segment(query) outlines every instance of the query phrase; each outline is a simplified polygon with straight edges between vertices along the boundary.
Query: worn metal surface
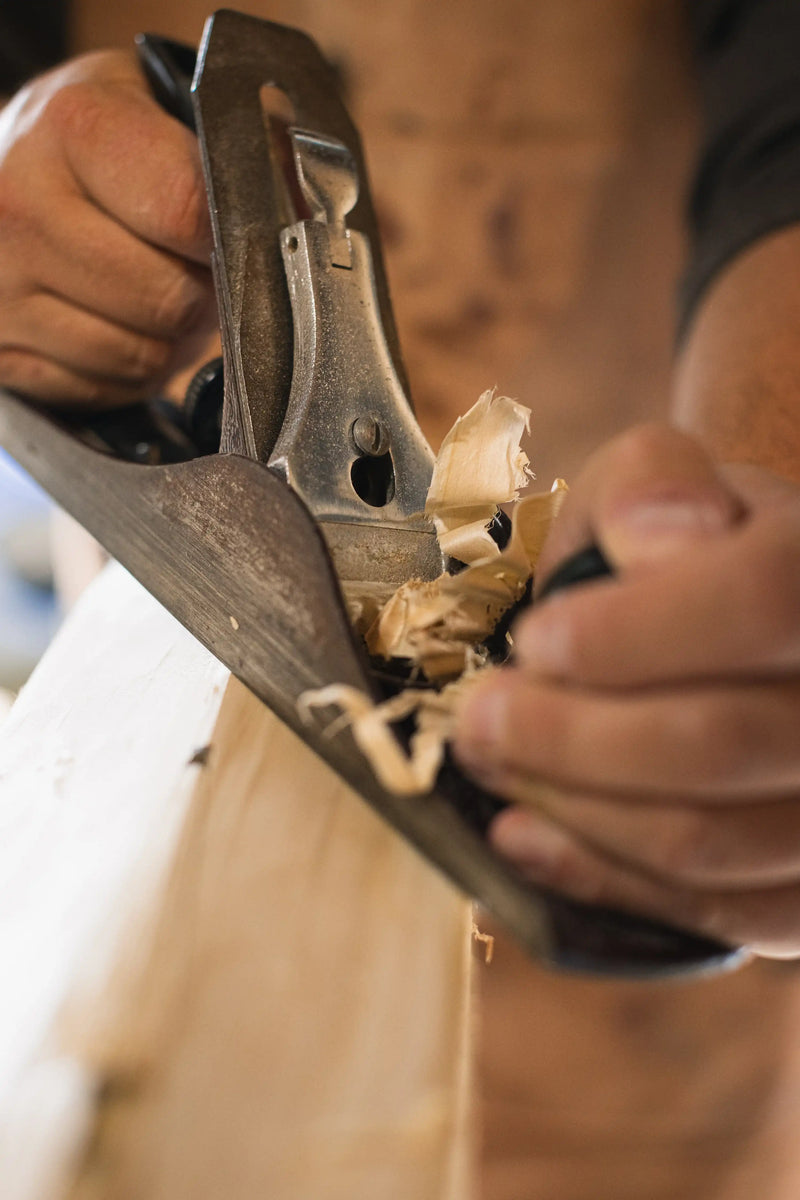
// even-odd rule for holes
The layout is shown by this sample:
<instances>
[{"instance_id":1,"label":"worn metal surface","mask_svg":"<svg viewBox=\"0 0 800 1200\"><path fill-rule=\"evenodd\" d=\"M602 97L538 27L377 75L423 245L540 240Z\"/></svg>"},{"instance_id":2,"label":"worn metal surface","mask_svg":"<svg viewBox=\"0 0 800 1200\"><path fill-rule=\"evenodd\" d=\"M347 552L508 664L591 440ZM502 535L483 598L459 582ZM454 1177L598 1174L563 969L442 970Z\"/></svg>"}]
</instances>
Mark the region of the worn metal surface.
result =
<instances>
[{"instance_id":1,"label":"worn metal surface","mask_svg":"<svg viewBox=\"0 0 800 1200\"><path fill-rule=\"evenodd\" d=\"M415 419L405 390L380 257L378 236L358 137L343 107L329 67L311 42L300 33L234 13L220 12L209 21L199 57L194 91L198 131L214 226L216 283L222 324L225 385L221 449L268 462L305 502L327 535L329 522L347 522L347 532L332 526L328 543L341 577L399 583L412 576L434 578L444 566L432 525L422 517L434 458ZM388 446L381 455L363 451L351 434L356 421L376 421ZM264 89L279 89L292 110L292 126L276 121L262 102Z\"/></svg>"},{"instance_id":2,"label":"worn metal surface","mask_svg":"<svg viewBox=\"0 0 800 1200\"><path fill-rule=\"evenodd\" d=\"M411 577L434 578L444 567L433 526L422 518L434 459L400 387L384 338L373 283L370 249L363 235L353 232L348 235L351 263L347 269L333 264L328 226L312 220L287 227L281 237L294 318L294 364L291 394L285 420L269 463L305 502L320 522L346 522L345 529L332 531L331 547L340 577L401 583ZM365 453L355 440L356 429L370 421L376 429L376 454ZM347 561L340 561L337 547L346 543ZM354 470L364 471L363 481L353 479Z\"/></svg>"},{"instance_id":3,"label":"worn metal surface","mask_svg":"<svg viewBox=\"0 0 800 1200\"><path fill-rule=\"evenodd\" d=\"M195 104L214 233L216 274L225 347L226 393L222 449L267 460L283 422L291 383L293 337L289 298L279 242L279 231L298 217L276 150L281 133L277 123L266 119L259 96L265 86L284 92L293 111L292 125L341 141L351 154L359 184L359 195L348 217L349 228L364 233L372 246L378 306L395 372L407 390L359 135L340 98L336 76L311 39L297 30L223 10L209 20L199 54Z\"/></svg>"}]
</instances>

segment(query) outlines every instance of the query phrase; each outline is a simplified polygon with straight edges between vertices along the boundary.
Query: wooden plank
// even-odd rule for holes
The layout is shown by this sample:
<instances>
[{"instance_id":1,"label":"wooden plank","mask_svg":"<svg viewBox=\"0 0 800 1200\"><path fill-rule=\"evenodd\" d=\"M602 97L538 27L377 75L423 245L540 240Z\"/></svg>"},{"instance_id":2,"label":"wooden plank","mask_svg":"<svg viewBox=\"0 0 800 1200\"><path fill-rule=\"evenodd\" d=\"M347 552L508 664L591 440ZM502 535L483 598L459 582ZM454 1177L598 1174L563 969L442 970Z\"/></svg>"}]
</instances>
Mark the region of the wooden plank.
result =
<instances>
[{"instance_id":1,"label":"wooden plank","mask_svg":"<svg viewBox=\"0 0 800 1200\"><path fill-rule=\"evenodd\" d=\"M94 585L71 616L3 724L0 749L0 971L9 985L0 990L0 1158L6 1200L52 1194L64 1161L88 1128L96 1077L91 1065L69 1056L54 1030L66 1004L101 993L124 945L161 882L183 822L198 768L186 766L195 749L210 737L227 676L217 662L116 566Z\"/></svg>"},{"instance_id":2,"label":"wooden plank","mask_svg":"<svg viewBox=\"0 0 800 1200\"><path fill-rule=\"evenodd\" d=\"M210 734L226 673L126 576L114 568L83 600L2 730L0 820L10 832L0 852L0 959L4 977L23 981L5 995L0 1046L0 1158L8 1200L140 1196L148 1200L267 1194L271 1197L463 1199L469 1191L467 1056L469 905L357 799L238 683L229 687L204 767L187 761Z\"/></svg>"}]
</instances>

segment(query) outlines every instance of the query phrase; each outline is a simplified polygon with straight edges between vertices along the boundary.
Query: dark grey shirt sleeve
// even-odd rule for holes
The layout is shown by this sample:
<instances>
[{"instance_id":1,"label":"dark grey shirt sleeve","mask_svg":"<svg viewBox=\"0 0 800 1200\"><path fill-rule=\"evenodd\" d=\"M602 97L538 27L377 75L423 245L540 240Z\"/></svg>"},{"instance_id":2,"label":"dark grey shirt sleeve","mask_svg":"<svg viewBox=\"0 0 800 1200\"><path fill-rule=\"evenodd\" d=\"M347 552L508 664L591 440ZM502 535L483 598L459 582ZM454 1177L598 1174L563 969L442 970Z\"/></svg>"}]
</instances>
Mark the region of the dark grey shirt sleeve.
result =
<instances>
[{"instance_id":1,"label":"dark grey shirt sleeve","mask_svg":"<svg viewBox=\"0 0 800 1200\"><path fill-rule=\"evenodd\" d=\"M0 0L0 95L10 95L29 78L61 60L66 55L67 25L67 0Z\"/></svg>"},{"instance_id":2,"label":"dark grey shirt sleeve","mask_svg":"<svg viewBox=\"0 0 800 1200\"><path fill-rule=\"evenodd\" d=\"M687 0L687 12L699 82L704 124L703 141L688 205L690 258L680 291L680 331L684 332L707 285L727 262L761 236L800 219L800 0Z\"/></svg>"}]
</instances>

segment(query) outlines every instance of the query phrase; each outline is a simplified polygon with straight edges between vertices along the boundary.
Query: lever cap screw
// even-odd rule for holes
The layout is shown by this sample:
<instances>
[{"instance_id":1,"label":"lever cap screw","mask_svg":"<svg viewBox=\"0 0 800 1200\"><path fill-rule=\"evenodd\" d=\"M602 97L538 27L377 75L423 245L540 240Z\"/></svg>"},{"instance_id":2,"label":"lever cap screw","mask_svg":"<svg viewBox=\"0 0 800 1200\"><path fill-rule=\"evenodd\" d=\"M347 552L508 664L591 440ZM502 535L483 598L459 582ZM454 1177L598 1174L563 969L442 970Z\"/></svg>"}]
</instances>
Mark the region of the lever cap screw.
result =
<instances>
[{"instance_id":1,"label":"lever cap screw","mask_svg":"<svg viewBox=\"0 0 800 1200\"><path fill-rule=\"evenodd\" d=\"M389 448L390 441L388 433L376 418L372 416L361 416L355 420L351 430L353 441L357 449L365 454L376 457L385 454Z\"/></svg>"}]
</instances>

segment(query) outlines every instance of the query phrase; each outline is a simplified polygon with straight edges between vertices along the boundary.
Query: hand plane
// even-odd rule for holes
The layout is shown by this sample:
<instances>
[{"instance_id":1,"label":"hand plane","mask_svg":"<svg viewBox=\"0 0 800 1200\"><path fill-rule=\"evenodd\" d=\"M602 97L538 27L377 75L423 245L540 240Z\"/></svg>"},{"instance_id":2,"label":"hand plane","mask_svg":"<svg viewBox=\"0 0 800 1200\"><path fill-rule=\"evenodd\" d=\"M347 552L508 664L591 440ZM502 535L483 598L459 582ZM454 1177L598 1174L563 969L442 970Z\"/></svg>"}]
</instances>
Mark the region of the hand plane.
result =
<instances>
[{"instance_id":1,"label":"hand plane","mask_svg":"<svg viewBox=\"0 0 800 1200\"><path fill-rule=\"evenodd\" d=\"M182 48L146 37L141 48L150 82L162 103L198 131L214 234L213 263L223 350L222 371L212 368L187 398L187 414L138 408L92 418L43 410L5 392L0 399L0 440L10 453L205 645L389 822L458 885L498 917L535 958L560 967L606 974L649 976L720 968L739 960L738 950L631 915L588 907L529 885L489 848L483 833L503 802L481 791L447 762L429 795L396 797L380 784L346 728L327 738L322 726L303 723L297 707L301 694L337 682L381 699L381 685L345 611L341 584L352 579L400 583L412 575L433 579L444 567L434 531L423 515L433 460L409 402L359 137L340 98L335 74L309 38L296 30L224 10L207 22L190 96L179 78L194 67Z\"/></svg>"}]
</instances>

